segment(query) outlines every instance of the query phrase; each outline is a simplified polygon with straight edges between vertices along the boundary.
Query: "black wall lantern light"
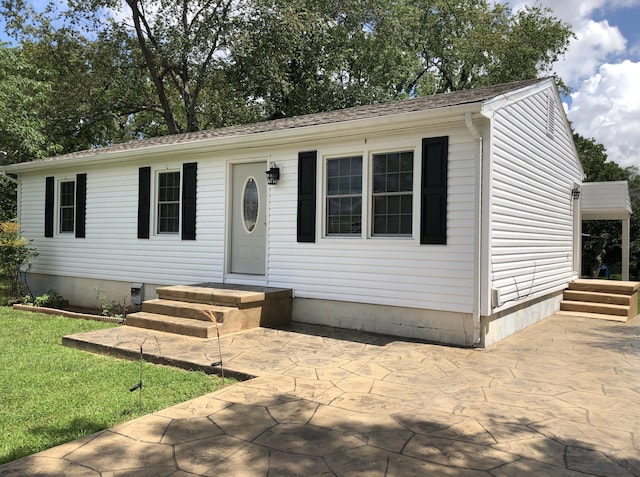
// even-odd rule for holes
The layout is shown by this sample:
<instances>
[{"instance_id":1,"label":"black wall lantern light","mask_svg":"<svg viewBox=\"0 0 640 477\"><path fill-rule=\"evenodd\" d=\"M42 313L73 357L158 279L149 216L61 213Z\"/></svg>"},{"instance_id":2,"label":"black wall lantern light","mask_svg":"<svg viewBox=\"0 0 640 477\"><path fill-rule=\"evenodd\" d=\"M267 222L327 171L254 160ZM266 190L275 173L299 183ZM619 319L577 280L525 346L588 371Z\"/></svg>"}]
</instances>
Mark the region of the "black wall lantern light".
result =
<instances>
[{"instance_id":1,"label":"black wall lantern light","mask_svg":"<svg viewBox=\"0 0 640 477\"><path fill-rule=\"evenodd\" d=\"M266 171L267 181L268 184L273 185L277 184L280 178L280 169L277 167L275 162L271 162L269 170Z\"/></svg>"},{"instance_id":2,"label":"black wall lantern light","mask_svg":"<svg viewBox=\"0 0 640 477\"><path fill-rule=\"evenodd\" d=\"M579 188L578 187L574 187L571 191L572 197L574 200L578 200L580 197L581 192Z\"/></svg>"}]
</instances>

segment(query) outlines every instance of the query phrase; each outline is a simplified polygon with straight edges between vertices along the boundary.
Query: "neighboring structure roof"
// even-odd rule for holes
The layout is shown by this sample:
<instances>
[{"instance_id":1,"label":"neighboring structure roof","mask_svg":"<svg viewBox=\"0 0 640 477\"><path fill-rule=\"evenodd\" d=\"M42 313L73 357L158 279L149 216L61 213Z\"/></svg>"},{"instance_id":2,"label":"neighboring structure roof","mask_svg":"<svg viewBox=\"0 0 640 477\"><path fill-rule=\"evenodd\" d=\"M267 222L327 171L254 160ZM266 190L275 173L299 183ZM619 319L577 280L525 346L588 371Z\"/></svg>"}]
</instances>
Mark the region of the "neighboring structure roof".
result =
<instances>
[{"instance_id":1,"label":"neighboring structure roof","mask_svg":"<svg viewBox=\"0 0 640 477\"><path fill-rule=\"evenodd\" d=\"M219 138L250 135L258 133L264 133L359 120L427 110L431 110L481 102L512 92L548 79L531 79L481 88L433 95L393 102L347 108L340 110L291 117L254 123L233 126L210 130L131 141L111 146L96 148L38 160L23 164L47 163L68 159L81 158L101 155L106 153L132 151L158 146L184 144ZM16 164L3 168L8 171L21 169L20 164Z\"/></svg>"}]
</instances>

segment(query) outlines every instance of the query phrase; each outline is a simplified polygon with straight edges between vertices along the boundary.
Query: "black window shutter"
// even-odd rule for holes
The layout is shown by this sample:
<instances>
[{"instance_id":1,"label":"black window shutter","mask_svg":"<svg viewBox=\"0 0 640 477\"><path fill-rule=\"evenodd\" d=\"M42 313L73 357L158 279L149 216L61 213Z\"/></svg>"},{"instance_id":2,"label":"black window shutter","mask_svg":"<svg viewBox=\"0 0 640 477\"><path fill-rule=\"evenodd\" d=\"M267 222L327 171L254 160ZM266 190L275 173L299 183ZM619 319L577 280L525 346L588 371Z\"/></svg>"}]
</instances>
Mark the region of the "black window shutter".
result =
<instances>
[{"instance_id":1,"label":"black window shutter","mask_svg":"<svg viewBox=\"0 0 640 477\"><path fill-rule=\"evenodd\" d=\"M184 163L183 168L182 207L182 240L196 240L196 194L197 172L197 163Z\"/></svg>"},{"instance_id":2,"label":"black window shutter","mask_svg":"<svg viewBox=\"0 0 640 477\"><path fill-rule=\"evenodd\" d=\"M150 235L150 208L151 186L151 167L140 167L139 172L138 209L138 228L137 237L140 239L148 239Z\"/></svg>"},{"instance_id":3,"label":"black window shutter","mask_svg":"<svg viewBox=\"0 0 640 477\"><path fill-rule=\"evenodd\" d=\"M86 234L86 188L87 174L76 174L76 188L75 221L75 238L85 238Z\"/></svg>"},{"instance_id":4,"label":"black window shutter","mask_svg":"<svg viewBox=\"0 0 640 477\"><path fill-rule=\"evenodd\" d=\"M317 151L305 151L298 154L298 198L297 221L297 241L312 243L316 241L316 173Z\"/></svg>"},{"instance_id":5,"label":"black window shutter","mask_svg":"<svg viewBox=\"0 0 640 477\"><path fill-rule=\"evenodd\" d=\"M436 138L426 138L422 140L421 217L421 225L420 244L447 244L447 182L448 160L448 137L438 137Z\"/></svg>"},{"instance_id":6,"label":"black window shutter","mask_svg":"<svg viewBox=\"0 0 640 477\"><path fill-rule=\"evenodd\" d=\"M54 177L46 177L45 190L45 210L44 233L45 237L54 237L54 198L55 192L54 181Z\"/></svg>"}]
</instances>

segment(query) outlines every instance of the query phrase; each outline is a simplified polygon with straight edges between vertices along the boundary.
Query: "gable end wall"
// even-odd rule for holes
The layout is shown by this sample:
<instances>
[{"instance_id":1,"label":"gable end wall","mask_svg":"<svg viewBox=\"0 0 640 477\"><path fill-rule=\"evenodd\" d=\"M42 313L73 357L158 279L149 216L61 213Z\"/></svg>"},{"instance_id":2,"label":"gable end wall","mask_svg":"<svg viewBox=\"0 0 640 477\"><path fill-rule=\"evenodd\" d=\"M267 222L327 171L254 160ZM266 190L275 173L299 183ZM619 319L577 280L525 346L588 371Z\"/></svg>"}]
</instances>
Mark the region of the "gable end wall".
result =
<instances>
[{"instance_id":1,"label":"gable end wall","mask_svg":"<svg viewBox=\"0 0 640 477\"><path fill-rule=\"evenodd\" d=\"M572 136L554 88L551 87L495 111L493 118L492 143L492 175L489 268L489 281L492 289L498 290L500 298L499 306L493 312L516 306L524 300L542 296L563 289L575 276L573 256L574 252L573 213L577 203L572 200L570 192L574 184L581 182L582 171L575 153ZM548 127L548 111L552 113L553 128ZM552 102L549 110L549 97Z\"/></svg>"}]
</instances>

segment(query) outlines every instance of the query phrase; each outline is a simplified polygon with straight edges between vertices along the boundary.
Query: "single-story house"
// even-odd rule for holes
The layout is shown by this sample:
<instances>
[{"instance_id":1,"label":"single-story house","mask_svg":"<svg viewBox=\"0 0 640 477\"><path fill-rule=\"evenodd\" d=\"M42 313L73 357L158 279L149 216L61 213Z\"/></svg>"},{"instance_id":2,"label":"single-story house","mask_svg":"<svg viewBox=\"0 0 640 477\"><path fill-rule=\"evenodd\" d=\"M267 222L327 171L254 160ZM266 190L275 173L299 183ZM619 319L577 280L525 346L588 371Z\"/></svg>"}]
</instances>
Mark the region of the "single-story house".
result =
<instances>
[{"instance_id":1,"label":"single-story house","mask_svg":"<svg viewBox=\"0 0 640 477\"><path fill-rule=\"evenodd\" d=\"M491 344L557 311L566 285L580 275L580 215L576 191L580 189L584 176L554 79L526 80L490 87L119 144L5 167L4 172L18 181L19 222L39 253L26 277L35 295L52 288L77 305L95 304L97 290L116 301L127 300L134 282L148 299L159 285L211 282L288 288L294 292L292 320L471 346Z\"/></svg>"}]
</instances>

